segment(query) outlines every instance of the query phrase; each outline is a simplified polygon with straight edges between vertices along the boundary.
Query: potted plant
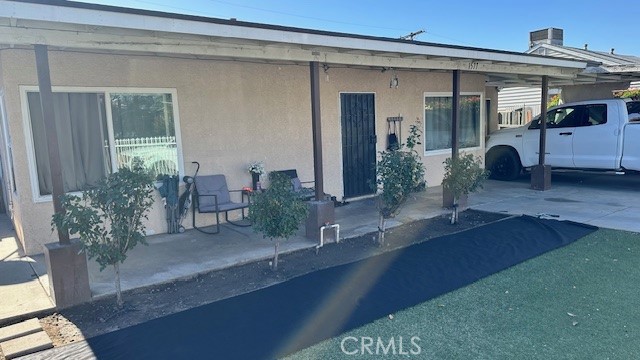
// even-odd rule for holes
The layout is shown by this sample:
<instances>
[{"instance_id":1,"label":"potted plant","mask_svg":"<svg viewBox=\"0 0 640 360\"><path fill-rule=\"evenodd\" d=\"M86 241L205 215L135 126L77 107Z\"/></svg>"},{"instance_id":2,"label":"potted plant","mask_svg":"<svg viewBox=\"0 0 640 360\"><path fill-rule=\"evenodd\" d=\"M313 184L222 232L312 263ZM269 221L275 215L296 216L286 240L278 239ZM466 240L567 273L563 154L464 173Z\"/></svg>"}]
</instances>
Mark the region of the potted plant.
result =
<instances>
[{"instance_id":1,"label":"potted plant","mask_svg":"<svg viewBox=\"0 0 640 360\"><path fill-rule=\"evenodd\" d=\"M64 195L63 200L64 213L54 214L52 221L52 226L67 231L72 235L79 235L84 250L90 259L95 259L100 266L100 272L108 266L113 266L115 275L116 301L119 308L123 307L120 282L120 273L119 264L125 261L127 251L132 249L139 243L146 244L144 220L148 219L148 212L154 201L153 197L154 179L144 168L141 160L135 160L130 168L123 168L103 179L94 187L83 192L81 197L73 195Z\"/></svg>"},{"instance_id":2,"label":"potted plant","mask_svg":"<svg viewBox=\"0 0 640 360\"><path fill-rule=\"evenodd\" d=\"M412 192L423 190L425 186L424 176L425 168L419 153L415 150L415 146L420 144L420 136L421 132L419 124L410 126L409 135L405 144L380 152L380 158L376 167L376 182L374 186L378 192L376 204L379 212L378 239L379 245L384 245L386 219L395 217Z\"/></svg>"},{"instance_id":3,"label":"potted plant","mask_svg":"<svg viewBox=\"0 0 640 360\"><path fill-rule=\"evenodd\" d=\"M260 180L260 177L265 174L265 167L263 162L259 161L254 161L249 164L248 168L248 172L251 174L252 178L252 186L253 190L258 190L258 184Z\"/></svg>"},{"instance_id":4,"label":"potted plant","mask_svg":"<svg viewBox=\"0 0 640 360\"><path fill-rule=\"evenodd\" d=\"M451 224L457 223L458 219L458 212L461 198L465 197L470 193L482 188L483 181L488 177L489 173L482 165L481 157L476 158L471 154L463 154L456 158L447 158L444 163L445 165L445 174L442 182L443 188L449 191L453 197L453 208L451 218Z\"/></svg>"},{"instance_id":5,"label":"potted plant","mask_svg":"<svg viewBox=\"0 0 640 360\"><path fill-rule=\"evenodd\" d=\"M298 195L293 192L289 176L274 171L269 174L270 185L264 192L257 192L252 196L249 207L249 216L252 221L252 225L255 231L262 232L264 238L269 238L275 242L275 251L272 263L272 270L277 270L278 264L279 244L282 239L287 239L296 233L300 224L308 215L309 211L307 205Z\"/></svg>"}]
</instances>

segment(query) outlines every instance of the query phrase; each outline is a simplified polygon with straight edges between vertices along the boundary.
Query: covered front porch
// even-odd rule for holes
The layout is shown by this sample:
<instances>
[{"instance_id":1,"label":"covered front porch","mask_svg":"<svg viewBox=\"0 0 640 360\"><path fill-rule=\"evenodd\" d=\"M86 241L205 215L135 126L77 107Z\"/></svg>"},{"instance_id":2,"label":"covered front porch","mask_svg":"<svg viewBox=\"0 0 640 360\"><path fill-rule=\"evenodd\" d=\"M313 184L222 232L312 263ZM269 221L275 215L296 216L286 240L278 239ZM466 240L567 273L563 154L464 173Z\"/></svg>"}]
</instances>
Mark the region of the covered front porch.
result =
<instances>
[{"instance_id":1,"label":"covered front porch","mask_svg":"<svg viewBox=\"0 0 640 360\"><path fill-rule=\"evenodd\" d=\"M529 176L525 175L513 182L487 181L483 189L468 198L471 209L515 215L523 214L575 221L608 228L639 232L640 227L635 216L639 210L640 194L637 190L638 175L592 174L568 172L554 174L555 187L545 192L532 191L529 186ZM129 253L129 257L121 267L123 289L128 290L193 277L199 274L240 264L270 258L273 254L273 243L250 228L238 228L225 225L219 235L206 235L193 230L180 234L153 235L148 237L149 246L138 246ZM20 272L25 277L20 280L6 280L13 275L8 271L0 272L0 283L18 285L3 288L7 293L11 292L16 299L23 299L18 307L13 308L9 302L4 306L5 313L0 314L0 322L30 313L38 313L51 308L47 271L43 255L26 256L16 247L15 252L24 264L29 264L33 270ZM377 215L373 199L364 199L336 208L336 221L341 227L341 240L377 231ZM442 188L438 186L429 188L424 192L414 194L397 218L389 221L389 228L421 219L431 218L449 212L441 207ZM91 292L95 299L114 293L113 276L111 268L100 272L96 263L90 260L89 267ZM300 229L299 235L281 244L282 252L309 248L309 257L315 256L313 250L317 243L304 237L304 229ZM4 243L11 241L17 246L15 235L5 235ZM0 225L0 229L9 230L9 222L7 218ZM10 257L2 260L0 264L14 265ZM41 286L32 281L37 277ZM281 266L286 269L286 260Z\"/></svg>"},{"instance_id":2,"label":"covered front porch","mask_svg":"<svg viewBox=\"0 0 640 360\"><path fill-rule=\"evenodd\" d=\"M147 236L148 246L140 245L129 252L127 260L120 266L122 291L170 282L179 279L189 278L204 273L250 262L272 258L274 251L274 246L271 240L263 238L261 233L255 233L251 227L237 227L227 224L222 224L220 233L215 235L205 234L192 229L180 234L163 234ZM348 239L377 231L378 217L374 198L368 198L346 204L335 209L336 223L340 225L340 239ZM418 220L432 218L448 212L442 205L442 187L432 187L423 192L415 193L397 217L387 221L387 227L391 228ZM94 299L115 293L113 268L107 268L100 272L97 262L89 260L89 277L91 292ZM314 249L319 243L305 237L305 228L301 226L297 235L280 243L280 252L284 253L302 249ZM32 256L35 261L34 267L45 285L47 273L43 255ZM311 250L308 256L314 256Z\"/></svg>"},{"instance_id":3,"label":"covered front porch","mask_svg":"<svg viewBox=\"0 0 640 360\"><path fill-rule=\"evenodd\" d=\"M557 172L553 174L556 187L546 192L532 191L529 186L531 176L525 175L516 181L508 182L488 180L483 188L469 197L469 209L515 215L543 216L560 220L576 221L601 227L638 232L640 228L632 214L636 214L640 194L635 190L638 179L636 175L623 176L612 174L569 172ZM133 249L121 269L123 290L127 290L192 277L202 273L250 262L267 259L273 256L273 242L250 229L224 224L219 235L207 235L191 229L183 234L162 234L148 237L149 246L139 246ZM340 239L347 239L377 232L377 211L373 197L346 204L335 209L336 223L340 225ZM433 218L450 212L442 206L442 186L428 187L424 192L414 193L396 218L387 221L387 228L392 228L419 220ZM106 269L101 273L95 261L89 261L90 286L94 299L114 293L113 269ZM309 256L315 256L313 250L319 243L305 237L303 225L296 236L281 243L281 253L309 248ZM37 262L44 264L43 258ZM286 267L286 261L281 266Z\"/></svg>"}]
</instances>

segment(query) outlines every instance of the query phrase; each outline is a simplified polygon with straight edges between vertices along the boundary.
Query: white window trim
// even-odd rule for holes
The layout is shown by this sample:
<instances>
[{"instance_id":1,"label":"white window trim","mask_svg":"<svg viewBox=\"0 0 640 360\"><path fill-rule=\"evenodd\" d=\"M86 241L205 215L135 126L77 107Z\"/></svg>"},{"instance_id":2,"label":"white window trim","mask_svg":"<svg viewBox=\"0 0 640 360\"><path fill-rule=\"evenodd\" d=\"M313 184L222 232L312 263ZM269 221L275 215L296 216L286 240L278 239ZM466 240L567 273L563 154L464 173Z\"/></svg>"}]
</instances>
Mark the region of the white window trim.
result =
<instances>
[{"instance_id":1,"label":"white window trim","mask_svg":"<svg viewBox=\"0 0 640 360\"><path fill-rule=\"evenodd\" d=\"M179 179L184 173L182 148L177 90L173 88L104 87L83 87L53 86L51 91L56 92L103 93L105 96L105 109L107 112L107 124L111 155L112 169L117 170L116 160L114 156L114 138L111 112L110 101L110 93L117 93L142 94L171 94L174 120L174 127L176 139L178 167ZM52 201L52 195L40 195L35 155L35 149L33 139L27 95L27 92L39 92L39 86L30 86L23 85L19 86L26 150L32 194L33 203L43 203ZM80 192L71 192L70 194L80 195Z\"/></svg>"},{"instance_id":2,"label":"white window trim","mask_svg":"<svg viewBox=\"0 0 640 360\"><path fill-rule=\"evenodd\" d=\"M484 100L485 96L484 92L460 92L461 96L480 96L480 122L479 135L480 145L475 147L467 148L460 148L459 150L468 152L479 151L485 148L484 129L485 116L484 111L485 107ZM424 92L422 99L422 114L424 121L422 130L425 131L426 123L425 113L426 99L428 97L453 97L453 92ZM450 155L452 150L451 148L444 149L430 150L429 151L425 150L426 140L426 134L424 134L425 138L423 140L423 155L427 156Z\"/></svg>"}]
</instances>

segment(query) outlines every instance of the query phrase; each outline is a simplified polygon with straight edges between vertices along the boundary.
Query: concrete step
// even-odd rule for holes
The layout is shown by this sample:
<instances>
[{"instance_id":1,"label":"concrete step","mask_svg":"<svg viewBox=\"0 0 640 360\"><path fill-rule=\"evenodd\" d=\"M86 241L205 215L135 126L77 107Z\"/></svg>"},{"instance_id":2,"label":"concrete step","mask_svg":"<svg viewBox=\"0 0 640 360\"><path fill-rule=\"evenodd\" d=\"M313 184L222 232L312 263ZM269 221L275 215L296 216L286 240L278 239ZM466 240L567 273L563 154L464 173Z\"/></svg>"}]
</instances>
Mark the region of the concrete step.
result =
<instances>
[{"instance_id":1,"label":"concrete step","mask_svg":"<svg viewBox=\"0 0 640 360\"><path fill-rule=\"evenodd\" d=\"M0 349L6 359L11 359L43 350L53 347L52 341L42 328L38 320L35 318L20 323L0 328Z\"/></svg>"},{"instance_id":2,"label":"concrete step","mask_svg":"<svg viewBox=\"0 0 640 360\"><path fill-rule=\"evenodd\" d=\"M0 343L16 338L38 332L43 330L37 318L33 318L22 322L0 328Z\"/></svg>"}]
</instances>

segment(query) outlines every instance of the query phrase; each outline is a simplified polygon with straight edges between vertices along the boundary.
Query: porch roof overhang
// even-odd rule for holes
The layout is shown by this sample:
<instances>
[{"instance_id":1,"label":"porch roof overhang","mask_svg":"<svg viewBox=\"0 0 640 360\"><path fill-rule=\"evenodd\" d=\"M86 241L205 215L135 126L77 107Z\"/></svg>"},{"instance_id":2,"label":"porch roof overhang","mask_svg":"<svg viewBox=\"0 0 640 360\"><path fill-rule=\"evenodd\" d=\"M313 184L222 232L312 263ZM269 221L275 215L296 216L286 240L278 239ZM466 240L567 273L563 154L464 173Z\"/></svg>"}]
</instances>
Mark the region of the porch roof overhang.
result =
<instances>
[{"instance_id":1,"label":"porch roof overhang","mask_svg":"<svg viewBox=\"0 0 640 360\"><path fill-rule=\"evenodd\" d=\"M24 0L18 1L0 0L0 48L29 47L35 44L48 45L51 50L167 56L202 59L218 59L258 61L280 63L306 63L316 61L329 66L426 71L443 71L460 70L464 72L486 74L488 86L533 86L541 84L541 75L548 75L551 86L580 82L593 82L605 79L603 74L584 74L587 62L497 50L447 45L260 24L151 11L55 0Z\"/></svg>"},{"instance_id":2,"label":"porch roof overhang","mask_svg":"<svg viewBox=\"0 0 640 360\"><path fill-rule=\"evenodd\" d=\"M568 77L562 78L549 75L549 87L558 87L576 85L586 85L600 83L614 83L640 81L640 69L628 69L624 71L617 71L613 69L596 66L588 66L573 77ZM515 75L502 73L490 73L486 84L501 87L517 87L521 86L538 87L542 84L539 77L529 75L519 74Z\"/></svg>"},{"instance_id":3,"label":"porch roof overhang","mask_svg":"<svg viewBox=\"0 0 640 360\"><path fill-rule=\"evenodd\" d=\"M636 81L640 81L640 58L635 56L616 54L549 44L544 43L534 46L525 52L529 54L547 54L547 50L550 50L552 54L561 54L556 56L567 59L573 59L586 62L587 66L576 78L563 82L556 82L552 85L558 86L567 85L580 85L598 83L615 83Z\"/></svg>"}]
</instances>

